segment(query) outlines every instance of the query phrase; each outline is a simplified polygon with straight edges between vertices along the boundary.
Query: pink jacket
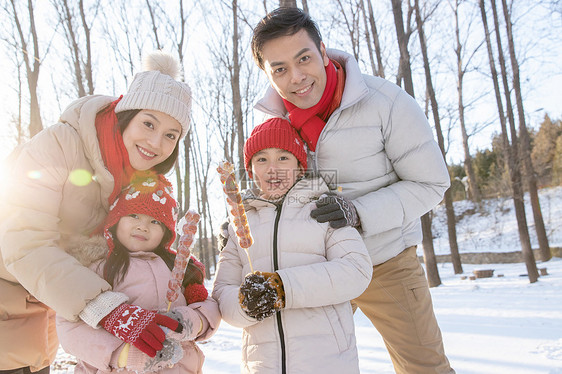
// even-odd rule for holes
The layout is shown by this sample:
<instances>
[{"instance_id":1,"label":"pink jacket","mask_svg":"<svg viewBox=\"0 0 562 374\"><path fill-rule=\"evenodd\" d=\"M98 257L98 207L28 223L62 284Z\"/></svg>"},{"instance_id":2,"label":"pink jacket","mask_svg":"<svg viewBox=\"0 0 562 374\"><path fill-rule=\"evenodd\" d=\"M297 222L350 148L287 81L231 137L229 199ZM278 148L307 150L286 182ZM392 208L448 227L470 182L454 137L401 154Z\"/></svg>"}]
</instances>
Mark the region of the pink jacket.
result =
<instances>
[{"instance_id":1,"label":"pink jacket","mask_svg":"<svg viewBox=\"0 0 562 374\"><path fill-rule=\"evenodd\" d=\"M66 352L76 357L78 361L74 373L107 373L117 370L117 361L120 353L125 343L103 329L94 329L82 322L70 322L57 315L57 331L61 345ZM153 253L138 252L132 254L129 269L123 281L114 287L113 291L125 293L129 298L129 303L148 309L165 312L167 308L166 295L171 272L162 259ZM220 323L221 317L217 304L211 297L204 301L188 305L199 314L204 326L195 341L203 341L214 335ZM184 357L174 366L160 371L167 374L182 373L202 373L202 367L204 360L204 355L195 342L190 340L182 343L184 351ZM100 275L103 268L104 261L98 261L89 267ZM173 302L171 308L187 305L184 296L180 294L177 300ZM132 371L120 370L119 373L132 373Z\"/></svg>"}]
</instances>

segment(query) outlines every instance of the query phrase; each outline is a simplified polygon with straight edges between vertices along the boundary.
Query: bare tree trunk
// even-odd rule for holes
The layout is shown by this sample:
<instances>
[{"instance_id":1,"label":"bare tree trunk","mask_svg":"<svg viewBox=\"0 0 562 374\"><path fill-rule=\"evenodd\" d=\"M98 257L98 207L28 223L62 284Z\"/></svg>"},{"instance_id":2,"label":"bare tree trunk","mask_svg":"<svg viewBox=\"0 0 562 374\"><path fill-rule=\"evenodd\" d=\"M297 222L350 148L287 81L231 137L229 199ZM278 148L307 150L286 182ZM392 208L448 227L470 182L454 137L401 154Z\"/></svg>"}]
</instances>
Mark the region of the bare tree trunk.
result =
<instances>
[{"instance_id":1,"label":"bare tree trunk","mask_svg":"<svg viewBox=\"0 0 562 374\"><path fill-rule=\"evenodd\" d=\"M86 80L88 87L87 93L90 95L94 94L93 69L92 65L91 42L91 27L87 23L84 8L83 0L79 0L79 6L82 24L84 31L85 39L86 57L86 61L84 67L84 71ZM99 1L96 4L96 13L99 6Z\"/></svg>"},{"instance_id":2,"label":"bare tree trunk","mask_svg":"<svg viewBox=\"0 0 562 374\"><path fill-rule=\"evenodd\" d=\"M521 141L521 155L525 168L530 198L539 247L540 256L542 261L546 261L550 260L552 256L550 250L539 199L538 194L536 175L531 159L530 138L527 130L520 82L519 65L515 54L515 50L513 38L511 18L507 6L506 0L502 0L502 5L507 31L509 51L513 76L513 86L515 93L518 112L520 143Z\"/></svg>"},{"instance_id":3,"label":"bare tree trunk","mask_svg":"<svg viewBox=\"0 0 562 374\"><path fill-rule=\"evenodd\" d=\"M415 0L414 4L415 10L415 16L423 59L428 95L431 103L432 111L438 143L442 153L445 164L447 165L443 133L441 127L437 101L432 81L426 42L423 27L423 23L419 7L419 1ZM455 214L453 204L450 187L445 193L444 197L445 201L446 210L449 241L451 256L455 274L461 274L463 271L457 243L456 224Z\"/></svg>"},{"instance_id":4,"label":"bare tree trunk","mask_svg":"<svg viewBox=\"0 0 562 374\"><path fill-rule=\"evenodd\" d=\"M79 48L74 28L73 19L67 0L63 0L61 6L63 9L60 10L60 14L61 22L65 27L67 34L68 43L70 48L72 61L74 68L75 81L77 85L78 97L82 97L86 95L86 92L83 83L83 79L81 66L80 61Z\"/></svg>"},{"instance_id":5,"label":"bare tree trunk","mask_svg":"<svg viewBox=\"0 0 562 374\"><path fill-rule=\"evenodd\" d=\"M15 0L10 0L12 6L14 21L20 39L22 55L26 68L26 72L28 87L30 95L30 113L29 134L30 138L40 132L43 128L37 92L39 73L40 72L41 58L39 51L39 44L34 15L34 9L32 0L28 0L27 8L29 15L29 32L31 35L33 46L33 53L28 49L28 45L24 35L24 32L18 16Z\"/></svg>"},{"instance_id":6,"label":"bare tree trunk","mask_svg":"<svg viewBox=\"0 0 562 374\"><path fill-rule=\"evenodd\" d=\"M158 28L155 20L155 16L153 8L150 2L150 0L146 0L146 3L151 20L152 25L152 29L154 36L154 40L156 44L156 48L159 50L162 49L160 42L159 43Z\"/></svg>"},{"instance_id":7,"label":"bare tree trunk","mask_svg":"<svg viewBox=\"0 0 562 374\"><path fill-rule=\"evenodd\" d=\"M297 7L296 0L280 0L279 3L279 7L290 7L295 8Z\"/></svg>"},{"instance_id":8,"label":"bare tree trunk","mask_svg":"<svg viewBox=\"0 0 562 374\"><path fill-rule=\"evenodd\" d=\"M92 65L90 27L86 18L86 14L83 0L79 0L77 12L73 7L73 3L66 0L52 1L58 13L60 22L63 26L67 43L70 53L70 62L74 75L78 97L82 97L86 95L94 93L93 72ZM99 0L93 4L89 13L95 17L99 8ZM83 29L84 40L83 45L80 45L80 28ZM80 19L78 19L76 12L80 13ZM83 53L82 49L86 50Z\"/></svg>"},{"instance_id":9,"label":"bare tree trunk","mask_svg":"<svg viewBox=\"0 0 562 374\"><path fill-rule=\"evenodd\" d=\"M532 284L538 280L538 273L532 251L526 222L520 176L515 155L517 143L511 146L507 135L507 130L500 90L498 80L498 76L495 65L486 14L484 0L479 0L479 2L485 34L492 77L498 108L499 117L502 130L502 138L505 156L508 164L513 192L513 198L520 239L522 248L522 255L527 267L529 280ZM495 9L495 2L492 0L492 5ZM501 52L501 45L497 47Z\"/></svg>"},{"instance_id":10,"label":"bare tree trunk","mask_svg":"<svg viewBox=\"0 0 562 374\"><path fill-rule=\"evenodd\" d=\"M216 272L217 262L218 249L217 246L217 241L214 239L215 237L213 232L211 232L212 236L211 245L211 259L213 266L213 268ZM213 215L209 214L209 225L211 229L214 227L213 224L212 216ZM209 199L207 199L206 202L206 208L208 212L211 212L211 208L209 203ZM211 277L211 272L207 271L209 280ZM210 270L210 267L206 268Z\"/></svg>"},{"instance_id":11,"label":"bare tree trunk","mask_svg":"<svg viewBox=\"0 0 562 374\"><path fill-rule=\"evenodd\" d=\"M377 59L378 69L376 75L377 75L383 78L385 77L384 70L384 66L382 60L382 54L380 44L379 37L375 21L371 0L366 0L368 5L369 15L369 22L371 27L371 31L375 48L375 52Z\"/></svg>"},{"instance_id":12,"label":"bare tree trunk","mask_svg":"<svg viewBox=\"0 0 562 374\"><path fill-rule=\"evenodd\" d=\"M359 16L356 11L352 9L346 10L342 4L341 0L337 0L338 5L340 9L341 15L348 33L350 39L350 43L352 47L353 55L356 60L359 60L359 24ZM350 12L351 17L347 16Z\"/></svg>"},{"instance_id":13,"label":"bare tree trunk","mask_svg":"<svg viewBox=\"0 0 562 374\"><path fill-rule=\"evenodd\" d=\"M374 56L373 47L371 44L371 37L369 29L368 21L367 20L367 16L363 0L359 3L359 5L363 20L365 30L365 34L366 44L368 49L368 53L371 66L371 70L373 75L377 75L377 71Z\"/></svg>"},{"instance_id":14,"label":"bare tree trunk","mask_svg":"<svg viewBox=\"0 0 562 374\"><path fill-rule=\"evenodd\" d=\"M434 251L433 242L432 237L424 235L422 241L423 250L424 256L424 263L427 271L426 271L429 287L434 287L438 286L442 283L437 269L437 264L436 257ZM423 216L421 221L422 227L422 232L431 232L431 228L432 220L429 212Z\"/></svg>"},{"instance_id":15,"label":"bare tree trunk","mask_svg":"<svg viewBox=\"0 0 562 374\"><path fill-rule=\"evenodd\" d=\"M307 0L303 0L301 1L302 3L302 7L304 8L302 8L305 13L309 13L309 9L308 7ZM295 6L296 8L296 5Z\"/></svg>"},{"instance_id":16,"label":"bare tree trunk","mask_svg":"<svg viewBox=\"0 0 562 374\"><path fill-rule=\"evenodd\" d=\"M482 198L481 192L477 182L476 177L472 163L468 141L468 134L466 128L464 110L465 108L463 100L463 86L465 70L463 66L463 46L460 39L459 14L458 10L460 2L460 0L455 0L453 11L455 19L455 39L456 43L455 54L457 58L457 82L458 104L459 120L462 138L462 142L464 154L464 169L468 179L468 194L470 199L476 203L480 203Z\"/></svg>"},{"instance_id":17,"label":"bare tree trunk","mask_svg":"<svg viewBox=\"0 0 562 374\"><path fill-rule=\"evenodd\" d=\"M404 28L402 8L402 0L391 0L396 32L400 53L400 58L399 71L397 81L404 80L404 89L413 97L415 97L410 62L410 58L408 50L408 41L409 37Z\"/></svg>"},{"instance_id":18,"label":"bare tree trunk","mask_svg":"<svg viewBox=\"0 0 562 374\"><path fill-rule=\"evenodd\" d=\"M245 168L244 167L244 155L243 151L245 138L244 131L244 124L242 110L240 88L240 68L239 45L238 14L237 15L238 1L236 0L232 0L233 31L232 40L233 44L232 71L232 78L231 83L233 107L233 116L237 130L238 148L238 157L239 161L238 165L238 179L240 182L241 189L247 189L247 181L243 177Z\"/></svg>"},{"instance_id":19,"label":"bare tree trunk","mask_svg":"<svg viewBox=\"0 0 562 374\"><path fill-rule=\"evenodd\" d=\"M408 44L409 34L405 33L404 29L401 0L391 0L397 36L400 52L400 73L404 82L405 91L415 98L408 48ZM435 253L433 243L433 237L431 227L431 222L430 211L421 217L421 221L423 236L423 241L424 261L426 265L426 271L430 287L439 286L441 282L435 260Z\"/></svg>"}]
</instances>

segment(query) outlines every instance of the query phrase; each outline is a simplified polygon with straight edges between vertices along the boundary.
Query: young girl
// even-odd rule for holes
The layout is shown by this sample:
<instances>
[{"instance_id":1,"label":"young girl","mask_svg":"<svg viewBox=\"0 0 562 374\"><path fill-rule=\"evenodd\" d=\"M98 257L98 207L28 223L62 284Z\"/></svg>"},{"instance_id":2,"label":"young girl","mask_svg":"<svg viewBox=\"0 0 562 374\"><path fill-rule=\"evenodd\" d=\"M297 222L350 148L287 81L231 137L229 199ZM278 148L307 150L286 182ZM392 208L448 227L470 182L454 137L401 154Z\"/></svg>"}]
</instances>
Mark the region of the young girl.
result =
<instances>
[{"instance_id":1,"label":"young girl","mask_svg":"<svg viewBox=\"0 0 562 374\"><path fill-rule=\"evenodd\" d=\"M117 311L127 299L123 294L113 291L107 281L78 262L67 251L75 245L71 239L81 235L86 238L99 228L116 196L129 184L131 175L136 171L152 170L163 175L171 170L177 158L179 141L188 131L190 124L191 90L187 83L174 79L179 75L180 65L173 56L159 51L146 55L143 71L136 74L125 94L120 97L97 95L83 97L70 104L57 123L44 129L28 142L17 147L7 159L8 170L2 177L0 197L0 310L2 315L0 349L0 368L4 370L20 370L47 373L58 349L54 312L71 321L81 319L94 327L100 327L99 322ZM159 317L143 327L144 333L163 321ZM135 337L120 334L122 339L130 343Z\"/></svg>"},{"instance_id":2,"label":"young girl","mask_svg":"<svg viewBox=\"0 0 562 374\"><path fill-rule=\"evenodd\" d=\"M185 295L180 295L171 305L170 313L166 313L168 305L166 295L174 261L174 255L170 248L176 237L175 228L177 213L176 202L171 194L171 185L163 176L150 172L136 174L131 184L119 196L111 208L104 225L104 239L100 236L90 239L77 253L81 254L80 261L86 265L106 253L105 258L92 262L89 267L112 285L114 291L127 295L129 302L147 310L159 312L178 321L181 327L175 331L168 329L152 332L166 336L162 347L153 358L135 346L126 344L104 329L95 329L82 322L71 322L57 316L57 330L63 349L79 359L74 373L101 373L123 368L130 372L201 373L204 356L195 341L207 339L214 334L220 322L220 315L216 302L208 296L203 284L204 266L192 258L186 272L183 283L196 283L185 288ZM119 321L125 326L132 318ZM186 298L193 302L186 306ZM114 322L105 319L105 324Z\"/></svg>"},{"instance_id":3,"label":"young girl","mask_svg":"<svg viewBox=\"0 0 562 374\"><path fill-rule=\"evenodd\" d=\"M242 373L359 373L352 308L349 301L361 294L370 282L372 267L367 251L357 230L348 226L338 229L331 228L328 223L319 223L310 216L311 210L316 207L314 201L329 189L321 179L303 179L307 164L306 152L302 140L286 120L273 118L256 127L245 143L244 152L246 170L259 189L245 193L244 203L254 242L249 251L255 273L251 275L248 259L244 249L238 245L234 227L229 227L228 241L220 256L212 295L218 302L224 320L234 326L243 328Z\"/></svg>"}]
</instances>

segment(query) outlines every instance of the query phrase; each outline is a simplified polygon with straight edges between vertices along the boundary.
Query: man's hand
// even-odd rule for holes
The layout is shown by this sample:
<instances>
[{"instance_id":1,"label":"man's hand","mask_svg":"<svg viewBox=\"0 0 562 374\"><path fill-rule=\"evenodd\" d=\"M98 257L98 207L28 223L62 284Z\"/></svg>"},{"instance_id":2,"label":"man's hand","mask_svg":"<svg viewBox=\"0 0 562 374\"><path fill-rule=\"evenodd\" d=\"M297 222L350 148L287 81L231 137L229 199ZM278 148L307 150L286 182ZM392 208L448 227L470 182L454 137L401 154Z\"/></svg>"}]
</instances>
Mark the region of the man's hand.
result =
<instances>
[{"instance_id":1,"label":"man's hand","mask_svg":"<svg viewBox=\"0 0 562 374\"><path fill-rule=\"evenodd\" d=\"M311 211L311 217L315 219L320 223L329 222L332 228L340 228L346 226L358 227L361 224L355 207L352 202L344 197L337 195L334 193L329 193L322 196L316 203L317 208Z\"/></svg>"}]
</instances>

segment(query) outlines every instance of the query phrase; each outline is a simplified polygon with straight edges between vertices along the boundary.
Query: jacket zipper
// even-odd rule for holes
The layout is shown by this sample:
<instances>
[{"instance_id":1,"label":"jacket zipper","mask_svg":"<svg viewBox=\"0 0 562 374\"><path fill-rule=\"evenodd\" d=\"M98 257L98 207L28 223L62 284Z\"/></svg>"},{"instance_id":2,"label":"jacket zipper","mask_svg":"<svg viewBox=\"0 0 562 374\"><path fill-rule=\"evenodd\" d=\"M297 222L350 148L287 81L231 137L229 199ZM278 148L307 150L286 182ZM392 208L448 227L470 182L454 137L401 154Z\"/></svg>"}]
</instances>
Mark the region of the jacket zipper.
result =
<instances>
[{"instance_id":1,"label":"jacket zipper","mask_svg":"<svg viewBox=\"0 0 562 374\"><path fill-rule=\"evenodd\" d=\"M284 336L284 332L281 317L281 313L279 310L276 314L277 326L279 333L280 337L281 351L281 361L282 369L281 373L284 374L286 373L286 350ZM274 271L277 271L279 269L278 260L278 244L277 246L278 238L278 228L282 207L282 203L277 206L277 212L274 225L273 248Z\"/></svg>"}]
</instances>

